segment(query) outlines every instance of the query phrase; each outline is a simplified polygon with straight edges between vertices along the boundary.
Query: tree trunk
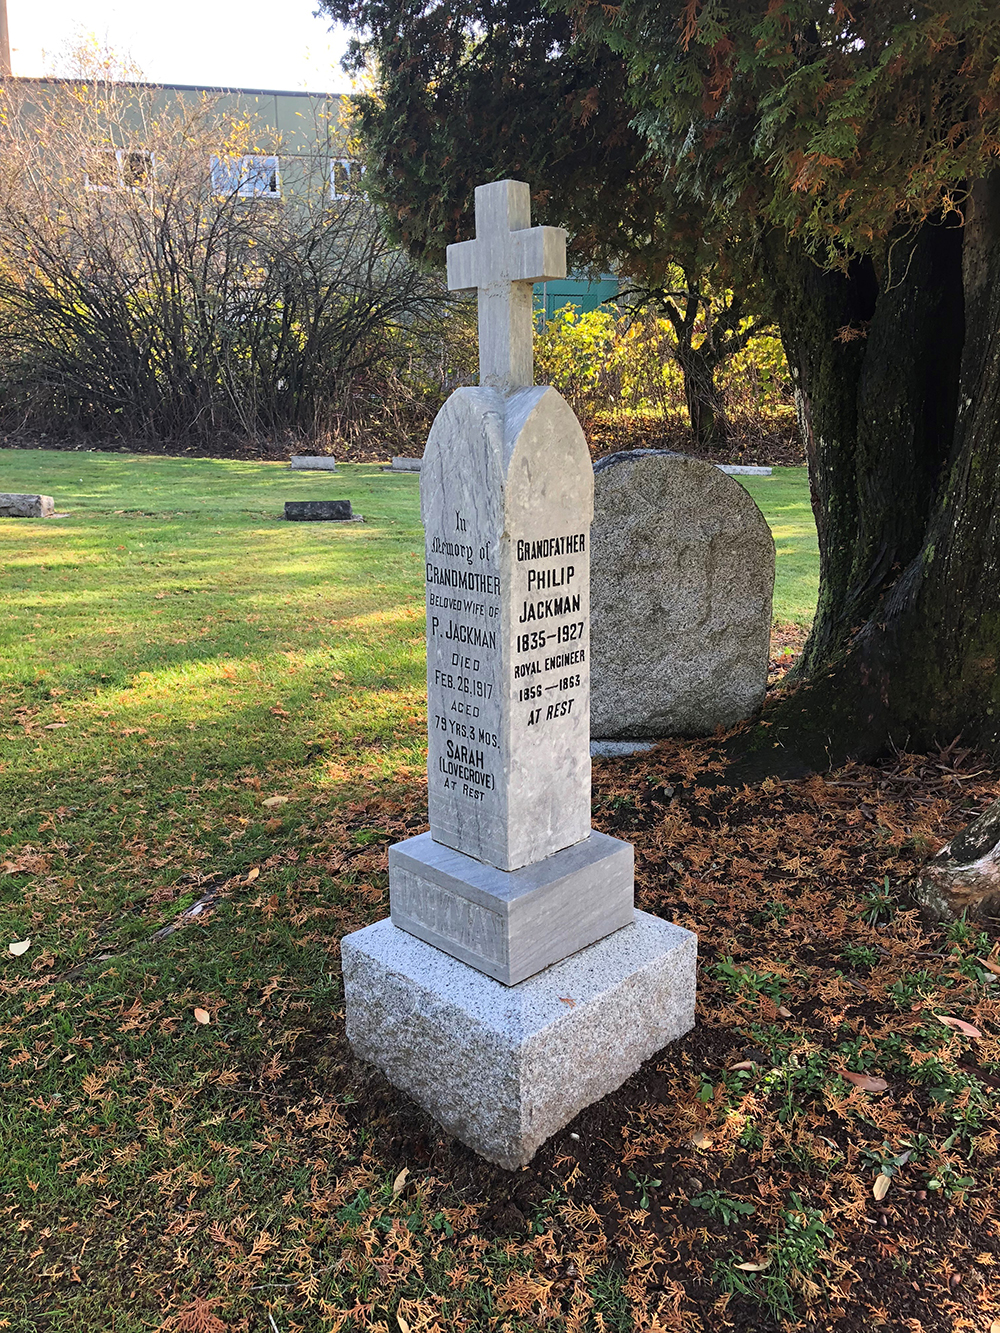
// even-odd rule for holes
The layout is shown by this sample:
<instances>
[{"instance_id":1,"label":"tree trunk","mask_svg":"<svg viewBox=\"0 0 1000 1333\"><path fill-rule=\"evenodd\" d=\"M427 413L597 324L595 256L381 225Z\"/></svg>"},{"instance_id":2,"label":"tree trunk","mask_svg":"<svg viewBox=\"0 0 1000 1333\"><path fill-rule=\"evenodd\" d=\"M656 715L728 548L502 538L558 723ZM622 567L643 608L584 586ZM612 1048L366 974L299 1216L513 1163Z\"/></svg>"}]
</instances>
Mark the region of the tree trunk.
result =
<instances>
[{"instance_id":1,"label":"tree trunk","mask_svg":"<svg viewBox=\"0 0 1000 1333\"><path fill-rule=\"evenodd\" d=\"M825 767L849 757L870 758L891 746L921 750L962 735L966 741L996 747L1000 712L1000 172L973 187L962 228L927 223L913 235L894 239L881 266L861 260L844 273L821 272L800 250L768 242L767 260L786 348L800 398L821 552L821 583L817 616L798 675L802 685L767 711L751 747L793 750L810 766Z\"/></svg>"},{"instance_id":2,"label":"tree trunk","mask_svg":"<svg viewBox=\"0 0 1000 1333\"><path fill-rule=\"evenodd\" d=\"M965 912L977 916L985 906L1000 897L1000 799L940 850L925 867L917 883L915 897L927 914L938 919L951 920Z\"/></svg>"},{"instance_id":3,"label":"tree trunk","mask_svg":"<svg viewBox=\"0 0 1000 1333\"><path fill-rule=\"evenodd\" d=\"M726 423L715 375L717 359L698 348L684 348L679 345L676 354L683 376L685 396L692 432L700 450L717 451L724 447L727 437Z\"/></svg>"}]
</instances>

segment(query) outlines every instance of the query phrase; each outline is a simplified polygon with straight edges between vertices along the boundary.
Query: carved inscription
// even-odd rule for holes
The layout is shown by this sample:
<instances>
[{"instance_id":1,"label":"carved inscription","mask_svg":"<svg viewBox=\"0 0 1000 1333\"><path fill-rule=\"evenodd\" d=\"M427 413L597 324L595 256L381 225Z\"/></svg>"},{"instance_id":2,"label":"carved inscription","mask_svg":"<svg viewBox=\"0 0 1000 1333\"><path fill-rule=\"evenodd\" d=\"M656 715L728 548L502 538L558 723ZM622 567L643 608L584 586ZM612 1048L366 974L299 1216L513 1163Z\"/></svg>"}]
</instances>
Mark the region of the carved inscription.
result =
<instances>
[{"instance_id":1,"label":"carved inscription","mask_svg":"<svg viewBox=\"0 0 1000 1333\"><path fill-rule=\"evenodd\" d=\"M422 923L426 928L479 957L501 966L508 962L507 940L502 919L499 914L449 890L401 869L397 869L393 879L393 906L394 914Z\"/></svg>"},{"instance_id":2,"label":"carved inscription","mask_svg":"<svg viewBox=\"0 0 1000 1333\"><path fill-rule=\"evenodd\" d=\"M514 594L517 627L513 672L516 685L513 702L529 705L524 719L528 727L539 727L572 716L574 707L587 698L587 611L584 594L588 555L585 531L530 540L516 540L513 565ZM573 644L580 645L563 651L552 651ZM521 631L519 626L540 625Z\"/></svg>"},{"instance_id":3,"label":"carved inscription","mask_svg":"<svg viewBox=\"0 0 1000 1333\"><path fill-rule=\"evenodd\" d=\"M432 752L429 780L470 803L477 803L487 808L498 791L501 706L501 581L496 543L476 540L470 532L471 520L456 509L453 534L428 533L426 562L429 720ZM463 596L443 595L443 589L461 590Z\"/></svg>"}]
</instances>

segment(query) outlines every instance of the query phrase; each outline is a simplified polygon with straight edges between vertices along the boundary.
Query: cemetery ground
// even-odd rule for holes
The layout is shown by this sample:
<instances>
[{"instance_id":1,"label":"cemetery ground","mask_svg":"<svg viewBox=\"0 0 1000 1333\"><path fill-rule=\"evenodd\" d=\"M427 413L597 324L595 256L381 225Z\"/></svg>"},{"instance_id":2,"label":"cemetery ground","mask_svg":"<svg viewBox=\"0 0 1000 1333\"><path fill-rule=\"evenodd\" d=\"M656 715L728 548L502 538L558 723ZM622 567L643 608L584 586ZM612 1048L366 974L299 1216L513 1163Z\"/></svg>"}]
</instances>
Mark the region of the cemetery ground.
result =
<instances>
[{"instance_id":1,"label":"cemetery ground","mask_svg":"<svg viewBox=\"0 0 1000 1333\"><path fill-rule=\"evenodd\" d=\"M983 1333L1000 1328L1000 1222L996 1199L1000 1070L1000 969L993 921L925 928L899 890L915 867L996 793L997 769L961 747L741 790L725 787L713 741L667 741L647 756L594 763L594 826L635 843L637 905L698 932L701 958L697 1028L548 1142L528 1167L512 1174L482 1162L351 1056L343 1035L338 938L387 914L387 845L426 828L422 554L416 478L358 465L325 477L243 462L8 450L1 455L6 488L51 493L68 517L0 525L0 1152L0 1326L20 1333L271 1330L504 1330L892 1329ZM775 679L800 642L815 597L817 557L803 469L746 480L778 538ZM284 524L283 499L350 497L365 524Z\"/></svg>"}]
</instances>

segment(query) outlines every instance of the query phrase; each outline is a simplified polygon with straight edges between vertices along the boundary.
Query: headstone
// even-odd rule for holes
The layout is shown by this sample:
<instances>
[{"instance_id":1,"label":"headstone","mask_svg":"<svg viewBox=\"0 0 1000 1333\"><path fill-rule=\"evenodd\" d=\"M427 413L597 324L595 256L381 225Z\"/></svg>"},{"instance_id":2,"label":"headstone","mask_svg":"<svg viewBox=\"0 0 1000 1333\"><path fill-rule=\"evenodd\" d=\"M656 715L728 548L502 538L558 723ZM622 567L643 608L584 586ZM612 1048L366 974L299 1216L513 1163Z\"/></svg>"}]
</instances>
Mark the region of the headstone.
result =
<instances>
[{"instance_id":1,"label":"headstone","mask_svg":"<svg viewBox=\"0 0 1000 1333\"><path fill-rule=\"evenodd\" d=\"M422 459L398 456L393 458L391 465L391 470L397 472L419 473L421 470Z\"/></svg>"},{"instance_id":2,"label":"headstone","mask_svg":"<svg viewBox=\"0 0 1000 1333\"><path fill-rule=\"evenodd\" d=\"M507 180L476 190L476 239L448 249L448 287L479 293L480 386L454 392L434 421L421 465L421 501L426 547L429 832L389 849L390 918L342 940L347 1032L353 1046L476 1151L508 1167L524 1164L543 1140L589 1102L618 1086L643 1060L693 1024L695 938L687 932L634 912L632 847L590 829L589 629L590 528L594 477L584 433L557 391L532 385L532 283L565 274L565 234L558 228L530 228L528 186Z\"/></svg>"},{"instance_id":3,"label":"headstone","mask_svg":"<svg viewBox=\"0 0 1000 1333\"><path fill-rule=\"evenodd\" d=\"M292 470L302 470L337 471L336 458L327 455L319 456L291 455L289 462Z\"/></svg>"},{"instance_id":4,"label":"headstone","mask_svg":"<svg viewBox=\"0 0 1000 1333\"><path fill-rule=\"evenodd\" d=\"M286 520L295 521L359 521L362 517L353 513L351 501L346 500L320 500L316 501L285 501L284 514Z\"/></svg>"},{"instance_id":5,"label":"headstone","mask_svg":"<svg viewBox=\"0 0 1000 1333\"><path fill-rule=\"evenodd\" d=\"M0 493L0 517L23 517L32 518L49 517L54 515L54 501L52 497L35 494Z\"/></svg>"},{"instance_id":6,"label":"headstone","mask_svg":"<svg viewBox=\"0 0 1000 1333\"><path fill-rule=\"evenodd\" d=\"M595 464L595 516L592 547L593 681L591 728L594 738L617 739L710 734L752 714L763 701L767 681L775 559L774 543L766 520L746 490L711 464L660 451L627 451L606 457Z\"/></svg>"}]
</instances>

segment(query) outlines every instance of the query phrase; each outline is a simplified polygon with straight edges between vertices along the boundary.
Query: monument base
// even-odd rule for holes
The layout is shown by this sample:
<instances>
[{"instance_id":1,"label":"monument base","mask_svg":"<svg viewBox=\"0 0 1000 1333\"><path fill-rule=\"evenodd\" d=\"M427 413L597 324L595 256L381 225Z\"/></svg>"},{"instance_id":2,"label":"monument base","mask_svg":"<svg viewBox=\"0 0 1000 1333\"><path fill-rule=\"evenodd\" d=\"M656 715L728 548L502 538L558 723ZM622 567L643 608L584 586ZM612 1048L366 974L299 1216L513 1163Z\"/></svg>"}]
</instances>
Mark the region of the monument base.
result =
<instances>
[{"instance_id":1,"label":"monument base","mask_svg":"<svg viewBox=\"0 0 1000 1333\"><path fill-rule=\"evenodd\" d=\"M511 987L634 921L634 853L632 845L594 830L590 836L535 863L513 872L496 869L432 839L429 832L396 844L389 848L390 916L395 925Z\"/></svg>"},{"instance_id":2,"label":"monument base","mask_svg":"<svg viewBox=\"0 0 1000 1333\"><path fill-rule=\"evenodd\" d=\"M694 1026L696 938L691 932L639 911L631 924L514 987L506 986L383 920L342 939L347 1035L356 1055L378 1066L389 1080L439 1121L446 1130L488 1160L511 1170L526 1165L541 1144L589 1105L620 1086L648 1058Z\"/></svg>"}]
</instances>

